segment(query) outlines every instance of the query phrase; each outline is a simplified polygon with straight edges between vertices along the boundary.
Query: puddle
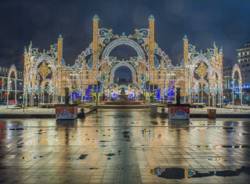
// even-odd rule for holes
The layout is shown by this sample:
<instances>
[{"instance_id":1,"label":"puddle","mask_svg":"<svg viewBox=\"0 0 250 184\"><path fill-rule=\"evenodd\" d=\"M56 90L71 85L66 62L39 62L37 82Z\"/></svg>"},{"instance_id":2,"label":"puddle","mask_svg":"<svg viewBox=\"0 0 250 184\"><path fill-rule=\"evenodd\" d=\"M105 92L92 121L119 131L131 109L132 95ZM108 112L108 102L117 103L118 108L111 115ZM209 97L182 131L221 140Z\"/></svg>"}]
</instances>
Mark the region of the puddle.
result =
<instances>
[{"instance_id":1,"label":"puddle","mask_svg":"<svg viewBox=\"0 0 250 184\"><path fill-rule=\"evenodd\" d=\"M116 155L113 153L107 153L109 154L104 154L109 157L114 156Z\"/></svg>"},{"instance_id":2,"label":"puddle","mask_svg":"<svg viewBox=\"0 0 250 184\"><path fill-rule=\"evenodd\" d=\"M194 178L203 177L218 176L223 177L238 176L242 173L244 173L250 175L250 166L244 166L240 168L233 170L214 170L208 171L210 170L203 171L199 171L194 169L186 168L170 167L172 168L162 168L158 167L151 170L151 173L154 175L167 179L175 179Z\"/></svg>"},{"instance_id":3,"label":"puddle","mask_svg":"<svg viewBox=\"0 0 250 184\"><path fill-rule=\"evenodd\" d=\"M36 133L38 134L42 134L47 132L41 129Z\"/></svg>"},{"instance_id":4,"label":"puddle","mask_svg":"<svg viewBox=\"0 0 250 184\"><path fill-rule=\"evenodd\" d=\"M250 133L242 133L242 135L244 135L249 136L250 134Z\"/></svg>"},{"instance_id":5,"label":"puddle","mask_svg":"<svg viewBox=\"0 0 250 184\"><path fill-rule=\"evenodd\" d=\"M156 121L151 121L151 124L154 125L158 125L158 122Z\"/></svg>"},{"instance_id":6,"label":"puddle","mask_svg":"<svg viewBox=\"0 0 250 184\"><path fill-rule=\"evenodd\" d=\"M185 178L185 169L181 168L155 168L153 172L156 175L163 178L172 179L181 179Z\"/></svg>"},{"instance_id":7,"label":"puddle","mask_svg":"<svg viewBox=\"0 0 250 184\"><path fill-rule=\"evenodd\" d=\"M242 148L250 148L250 145L242 145Z\"/></svg>"},{"instance_id":8,"label":"puddle","mask_svg":"<svg viewBox=\"0 0 250 184\"><path fill-rule=\"evenodd\" d=\"M223 129L230 130L235 129L232 127L223 127Z\"/></svg>"},{"instance_id":9,"label":"puddle","mask_svg":"<svg viewBox=\"0 0 250 184\"><path fill-rule=\"evenodd\" d=\"M83 160L89 155L87 154L81 154L78 158L78 160Z\"/></svg>"},{"instance_id":10,"label":"puddle","mask_svg":"<svg viewBox=\"0 0 250 184\"><path fill-rule=\"evenodd\" d=\"M33 156L33 159L37 159L42 158L44 157L41 155L39 156Z\"/></svg>"},{"instance_id":11,"label":"puddle","mask_svg":"<svg viewBox=\"0 0 250 184\"><path fill-rule=\"evenodd\" d=\"M222 145L223 148L233 148L233 146L231 145Z\"/></svg>"},{"instance_id":12,"label":"puddle","mask_svg":"<svg viewBox=\"0 0 250 184\"><path fill-rule=\"evenodd\" d=\"M232 127L223 127L224 130L229 133L231 132L235 132L235 129Z\"/></svg>"},{"instance_id":13,"label":"puddle","mask_svg":"<svg viewBox=\"0 0 250 184\"><path fill-rule=\"evenodd\" d=\"M107 153L109 154L104 154L107 156L107 160L111 160L112 156L116 156L115 155L114 153Z\"/></svg>"},{"instance_id":14,"label":"puddle","mask_svg":"<svg viewBox=\"0 0 250 184\"><path fill-rule=\"evenodd\" d=\"M129 134L131 132L127 131L125 131L121 132L125 135L125 134Z\"/></svg>"},{"instance_id":15,"label":"puddle","mask_svg":"<svg viewBox=\"0 0 250 184\"><path fill-rule=\"evenodd\" d=\"M250 145L222 145L223 148L235 148L233 149L238 148L250 148Z\"/></svg>"},{"instance_id":16,"label":"puddle","mask_svg":"<svg viewBox=\"0 0 250 184\"><path fill-rule=\"evenodd\" d=\"M131 132L127 131L123 131L122 134L123 132L123 136L126 140L127 141L129 142L130 141L130 137L129 133Z\"/></svg>"},{"instance_id":17,"label":"puddle","mask_svg":"<svg viewBox=\"0 0 250 184\"><path fill-rule=\"evenodd\" d=\"M97 170L99 168L92 167L90 168L88 169L90 170Z\"/></svg>"},{"instance_id":18,"label":"puddle","mask_svg":"<svg viewBox=\"0 0 250 184\"><path fill-rule=\"evenodd\" d=\"M14 130L21 131L25 129L21 127L20 127L16 127L18 128L9 128L9 130Z\"/></svg>"},{"instance_id":19,"label":"puddle","mask_svg":"<svg viewBox=\"0 0 250 184\"><path fill-rule=\"evenodd\" d=\"M15 129L17 130L24 130L24 128L20 127L18 128Z\"/></svg>"},{"instance_id":20,"label":"puddle","mask_svg":"<svg viewBox=\"0 0 250 184\"><path fill-rule=\"evenodd\" d=\"M98 142L103 143L109 142L111 141L101 140Z\"/></svg>"}]
</instances>

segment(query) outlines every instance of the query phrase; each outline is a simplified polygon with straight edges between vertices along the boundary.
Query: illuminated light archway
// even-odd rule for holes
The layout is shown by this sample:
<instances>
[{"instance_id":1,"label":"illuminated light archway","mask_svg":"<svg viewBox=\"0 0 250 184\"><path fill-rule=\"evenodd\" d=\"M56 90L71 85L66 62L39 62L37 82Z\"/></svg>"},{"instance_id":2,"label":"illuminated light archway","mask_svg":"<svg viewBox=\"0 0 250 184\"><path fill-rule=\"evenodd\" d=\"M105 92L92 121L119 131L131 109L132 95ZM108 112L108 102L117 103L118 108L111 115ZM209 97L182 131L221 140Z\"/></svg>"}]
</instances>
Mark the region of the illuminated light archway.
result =
<instances>
[{"instance_id":1,"label":"illuminated light archway","mask_svg":"<svg viewBox=\"0 0 250 184\"><path fill-rule=\"evenodd\" d=\"M126 67L131 71L132 77L132 83L137 84L137 80L135 68L130 64L127 62L120 62L117 64L111 69L110 80L111 83L115 83L114 79L116 70L120 68L121 67Z\"/></svg>"},{"instance_id":2,"label":"illuminated light archway","mask_svg":"<svg viewBox=\"0 0 250 184\"><path fill-rule=\"evenodd\" d=\"M122 37L117 39L116 39L112 41L107 45L103 51L102 55L102 59L104 60L108 60L111 52L112 52L113 49L117 47L122 45L126 45L132 47L136 52L139 60L144 60L146 59L145 54L143 50L139 44L135 41L126 37Z\"/></svg>"},{"instance_id":3,"label":"illuminated light archway","mask_svg":"<svg viewBox=\"0 0 250 184\"><path fill-rule=\"evenodd\" d=\"M45 54L33 59L35 62L32 69L32 73L30 73L30 75L35 76L31 82L32 86L32 90L33 92L30 97L30 102L35 105L39 105L41 103L50 102L54 102L57 85L57 80L55 76L56 74L56 66L53 57ZM47 101L45 96L48 95L48 99L51 99Z\"/></svg>"},{"instance_id":4,"label":"illuminated light archway","mask_svg":"<svg viewBox=\"0 0 250 184\"><path fill-rule=\"evenodd\" d=\"M159 46L155 38L155 23L152 17L149 20L149 26L141 29L135 29L134 32L128 35L124 34L121 35L113 33L112 29L108 29L100 27L99 20L96 16L93 20L93 37L92 41L87 48L80 53L72 66L69 65L64 62L58 62L58 58L62 57L63 49L55 46L62 42L61 36L56 44L52 44L49 51L41 51L37 48L33 48L31 43L25 50L24 55L24 85L25 103L33 105L34 97L35 93L41 82L40 77L36 74L39 72L38 68L41 62L45 61L49 65L52 72L47 78L51 80L54 93L54 103L63 102L63 98L64 94L63 89L68 86L75 89L81 90L83 94L89 92L87 96L91 96L91 87L101 87L97 92L105 95L110 85L113 81L115 68L122 66L121 62L126 62L133 74L133 83L137 82L138 91L143 93L146 100L150 103L151 97L156 87L163 91L169 83L173 83L182 77L185 82L180 82L179 86L183 88L181 91L185 102L192 103L193 94L196 94L196 82L208 82L207 88L210 96L212 96L216 93L221 98L223 94L222 88L223 76L223 53L222 49L218 49L214 43L214 48L210 48L204 51L200 50L198 51L195 46L190 43L186 36L183 44L184 50L183 56L183 61L177 66L172 65L169 57ZM133 57L129 54L119 57L113 57L114 51L120 46L125 46L133 49ZM199 69L201 74L202 70L206 72L204 77L197 77L196 73L197 65L199 65L202 61L203 68ZM175 76L173 82L170 76L169 78L167 73L173 73ZM214 77L214 72L216 72L218 77ZM46 72L42 72L46 77ZM210 94L213 89L214 94ZM154 62L156 57L157 62ZM98 97L95 102L98 102Z\"/></svg>"},{"instance_id":5,"label":"illuminated light archway","mask_svg":"<svg viewBox=\"0 0 250 184\"><path fill-rule=\"evenodd\" d=\"M7 105L9 105L9 95L10 91L12 91L13 90L11 86L12 84L12 80L11 75L14 74L14 89L15 87L14 94L14 104L18 103L17 102L17 71L15 65L11 65L10 69L8 73L7 86Z\"/></svg>"},{"instance_id":6,"label":"illuminated light archway","mask_svg":"<svg viewBox=\"0 0 250 184\"><path fill-rule=\"evenodd\" d=\"M237 64L236 63L233 67L232 74L232 101L235 106L235 88L237 87L239 88L240 104L241 106L242 104L242 76L240 68L241 67ZM238 73L238 79L235 79L235 78ZM236 81L238 84L238 86L236 86Z\"/></svg>"},{"instance_id":7,"label":"illuminated light archway","mask_svg":"<svg viewBox=\"0 0 250 184\"><path fill-rule=\"evenodd\" d=\"M120 85L128 84L132 83L132 71L126 66L120 66L119 69L118 67L114 73L114 77L113 81L114 81Z\"/></svg>"},{"instance_id":8,"label":"illuminated light archway","mask_svg":"<svg viewBox=\"0 0 250 184\"><path fill-rule=\"evenodd\" d=\"M202 54L200 54L193 59L192 77L194 81L195 86L194 84L195 89L193 95L195 97L195 101L200 103L204 103L209 104L209 100L210 96L208 88L210 82L209 77L210 76L212 75L212 68L211 64L207 58Z\"/></svg>"},{"instance_id":9,"label":"illuminated light archway","mask_svg":"<svg viewBox=\"0 0 250 184\"><path fill-rule=\"evenodd\" d=\"M46 80L43 80L40 86L41 90L41 94L40 94L42 98L42 102L45 103L51 103L52 100L51 99L53 98L52 94L53 96L52 92L53 94L52 88L53 90L52 81L48 79L44 79Z\"/></svg>"}]
</instances>

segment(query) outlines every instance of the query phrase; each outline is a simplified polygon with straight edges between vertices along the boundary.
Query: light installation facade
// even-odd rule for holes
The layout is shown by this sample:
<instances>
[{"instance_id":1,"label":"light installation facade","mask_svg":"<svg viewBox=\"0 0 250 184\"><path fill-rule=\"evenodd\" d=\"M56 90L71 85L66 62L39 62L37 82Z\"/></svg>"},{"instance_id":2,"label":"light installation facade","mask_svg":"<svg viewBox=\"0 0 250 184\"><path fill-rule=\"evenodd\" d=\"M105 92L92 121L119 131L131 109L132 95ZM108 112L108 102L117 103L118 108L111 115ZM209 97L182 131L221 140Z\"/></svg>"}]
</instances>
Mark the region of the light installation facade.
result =
<instances>
[{"instance_id":1,"label":"light installation facade","mask_svg":"<svg viewBox=\"0 0 250 184\"><path fill-rule=\"evenodd\" d=\"M33 48L32 44L25 48L24 57L24 100L26 105L33 105L41 103L63 103L64 90L66 87L70 89L71 95L81 101L86 101L106 99L107 100L118 96L122 89L128 95L134 99L142 97L147 101L152 100L163 101L171 99L176 88L181 88L181 93L182 101L190 103L199 102L205 103L209 105L215 105L222 102L223 92L222 88L223 68L223 56L222 49L218 49L214 43L213 48L198 52L195 46L189 43L189 39L185 36L183 40L183 62L178 66L174 66L168 56L158 45L155 39L155 18L151 15L148 20L149 24L148 28L135 29L133 34L127 35L124 33L121 35L114 34L111 29L101 28L99 24L99 18L96 14L93 18L93 34L92 43L84 50L79 55L72 66L66 65L63 58L63 39L60 35L56 44L52 45L50 50L40 52L37 48ZM121 67L126 67L132 72L132 83L125 85L119 85L115 80L115 72ZM136 52L136 55L128 59L119 59L110 55L113 50L122 45L130 47Z\"/></svg>"},{"instance_id":2,"label":"light installation facade","mask_svg":"<svg viewBox=\"0 0 250 184\"><path fill-rule=\"evenodd\" d=\"M0 67L0 104L3 105L14 105L22 103L22 98L23 78L23 72L17 70L15 66L16 65L11 65L10 68Z\"/></svg>"}]
</instances>

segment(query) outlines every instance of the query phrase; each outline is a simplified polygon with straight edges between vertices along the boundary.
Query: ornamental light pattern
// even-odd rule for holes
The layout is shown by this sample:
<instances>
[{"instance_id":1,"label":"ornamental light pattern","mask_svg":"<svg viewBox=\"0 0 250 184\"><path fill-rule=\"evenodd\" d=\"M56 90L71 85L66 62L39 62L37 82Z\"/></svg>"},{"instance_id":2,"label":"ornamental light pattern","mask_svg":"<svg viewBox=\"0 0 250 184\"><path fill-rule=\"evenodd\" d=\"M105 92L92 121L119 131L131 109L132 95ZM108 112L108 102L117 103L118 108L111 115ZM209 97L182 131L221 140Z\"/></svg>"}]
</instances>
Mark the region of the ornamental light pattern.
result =
<instances>
[{"instance_id":1,"label":"ornamental light pattern","mask_svg":"<svg viewBox=\"0 0 250 184\"><path fill-rule=\"evenodd\" d=\"M214 43L213 47L204 51L198 51L196 47L190 43L186 35L183 39L183 58L178 66L174 66L168 55L160 48L155 39L155 18L151 15L148 20L149 24L148 28L135 29L133 34L129 34L123 33L120 35L114 33L112 29L99 27L99 17L94 15L93 22L93 34L92 41L87 48L82 51L76 58L74 64L70 66L65 63L63 56L63 38L60 34L57 44L53 44L48 51L42 51L37 48L33 48L32 43L24 50L24 95L27 104L33 105L36 103L64 103L64 88L69 88L71 93L77 92L81 95L81 100L92 99L97 93L109 97L124 87L129 95L133 90L135 97L143 96L147 99L153 96L156 100L164 100L170 88L181 88L181 96L183 101L191 103L198 102L214 105L221 102L222 98L222 86L223 52ZM132 80L130 84L124 85L119 85L114 79L114 73L120 67L127 67L131 72ZM136 55L127 59L120 59L111 55L112 50L122 45L128 46L135 51ZM156 98L156 90L158 98Z\"/></svg>"}]
</instances>

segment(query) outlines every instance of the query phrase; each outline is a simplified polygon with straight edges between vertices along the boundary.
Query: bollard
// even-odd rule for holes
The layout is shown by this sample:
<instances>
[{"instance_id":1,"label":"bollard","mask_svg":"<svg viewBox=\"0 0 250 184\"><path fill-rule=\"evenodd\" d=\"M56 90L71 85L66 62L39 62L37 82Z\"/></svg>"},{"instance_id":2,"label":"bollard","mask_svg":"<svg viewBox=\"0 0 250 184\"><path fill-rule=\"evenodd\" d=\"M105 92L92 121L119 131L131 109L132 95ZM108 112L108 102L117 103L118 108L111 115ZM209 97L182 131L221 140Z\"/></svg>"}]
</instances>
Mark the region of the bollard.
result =
<instances>
[{"instance_id":1,"label":"bollard","mask_svg":"<svg viewBox=\"0 0 250 184\"><path fill-rule=\"evenodd\" d=\"M163 115L165 112L165 107L162 107L161 112Z\"/></svg>"},{"instance_id":2,"label":"bollard","mask_svg":"<svg viewBox=\"0 0 250 184\"><path fill-rule=\"evenodd\" d=\"M208 119L216 119L216 109L207 109L208 117Z\"/></svg>"},{"instance_id":3,"label":"bollard","mask_svg":"<svg viewBox=\"0 0 250 184\"><path fill-rule=\"evenodd\" d=\"M85 118L85 115L84 108L82 108L81 107L80 112L78 116L80 118Z\"/></svg>"},{"instance_id":4,"label":"bollard","mask_svg":"<svg viewBox=\"0 0 250 184\"><path fill-rule=\"evenodd\" d=\"M65 89L65 105L69 105L70 98L69 93L69 88L65 88L64 91Z\"/></svg>"},{"instance_id":5,"label":"bollard","mask_svg":"<svg viewBox=\"0 0 250 184\"><path fill-rule=\"evenodd\" d=\"M151 111L150 113L152 117L153 115L154 117L157 116L157 105L151 105L151 110L150 108Z\"/></svg>"}]
</instances>

